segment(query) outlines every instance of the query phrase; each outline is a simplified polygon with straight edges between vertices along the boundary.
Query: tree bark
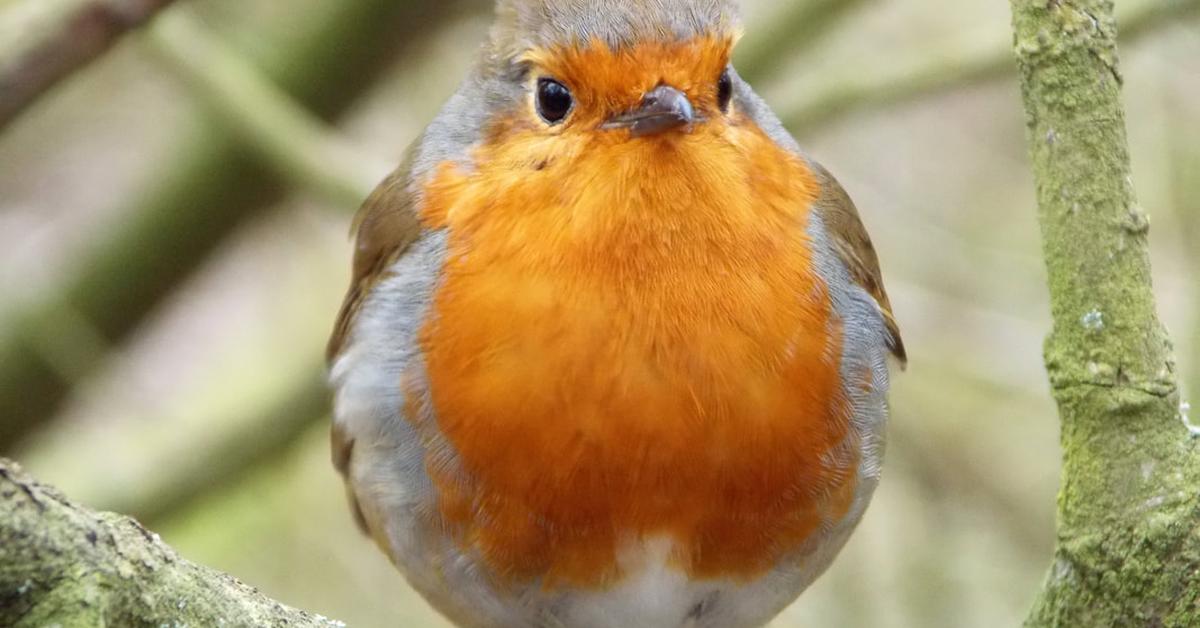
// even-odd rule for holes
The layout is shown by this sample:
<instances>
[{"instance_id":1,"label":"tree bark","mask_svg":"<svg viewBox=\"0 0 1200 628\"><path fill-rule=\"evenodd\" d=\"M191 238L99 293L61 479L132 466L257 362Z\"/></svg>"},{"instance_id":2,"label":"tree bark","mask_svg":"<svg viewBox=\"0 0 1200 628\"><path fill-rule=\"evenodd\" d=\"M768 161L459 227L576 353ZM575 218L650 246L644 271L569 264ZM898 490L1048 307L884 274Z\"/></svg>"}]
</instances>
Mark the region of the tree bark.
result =
<instances>
[{"instance_id":1,"label":"tree bark","mask_svg":"<svg viewBox=\"0 0 1200 628\"><path fill-rule=\"evenodd\" d=\"M1134 195L1121 101L1112 0L1012 0L1016 49L1025 103L1054 324L1045 346L1045 359L1061 418L1064 464L1059 498L1055 559L1028 620L1027 626L1200 626L1200 444L1183 419L1170 340L1158 319L1152 290L1147 235L1150 221Z\"/></svg>"},{"instance_id":2,"label":"tree bark","mask_svg":"<svg viewBox=\"0 0 1200 628\"><path fill-rule=\"evenodd\" d=\"M233 577L182 559L156 535L132 519L110 513L96 513L75 505L54 489L37 483L12 462L0 457L0 626L274 626L331 627L345 624L280 604Z\"/></svg>"}]
</instances>

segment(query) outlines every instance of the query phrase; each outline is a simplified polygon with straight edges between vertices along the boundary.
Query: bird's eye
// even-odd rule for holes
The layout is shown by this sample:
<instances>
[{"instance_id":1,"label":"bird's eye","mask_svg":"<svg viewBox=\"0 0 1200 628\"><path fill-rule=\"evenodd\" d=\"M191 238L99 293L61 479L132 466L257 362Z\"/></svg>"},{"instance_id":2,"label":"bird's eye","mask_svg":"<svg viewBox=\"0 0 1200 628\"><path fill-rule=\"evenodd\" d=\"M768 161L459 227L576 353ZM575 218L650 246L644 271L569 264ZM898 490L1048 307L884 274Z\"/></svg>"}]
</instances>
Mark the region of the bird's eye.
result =
<instances>
[{"instance_id":1,"label":"bird's eye","mask_svg":"<svg viewBox=\"0 0 1200 628\"><path fill-rule=\"evenodd\" d=\"M558 81L548 78L539 78L537 86L536 104L539 115L547 122L552 125L561 122L570 112L574 104L573 98L568 88Z\"/></svg>"},{"instance_id":2,"label":"bird's eye","mask_svg":"<svg viewBox=\"0 0 1200 628\"><path fill-rule=\"evenodd\" d=\"M733 86L731 77L728 68L722 72L718 81L717 88L717 94L718 104L721 110L727 112L733 95Z\"/></svg>"}]
</instances>

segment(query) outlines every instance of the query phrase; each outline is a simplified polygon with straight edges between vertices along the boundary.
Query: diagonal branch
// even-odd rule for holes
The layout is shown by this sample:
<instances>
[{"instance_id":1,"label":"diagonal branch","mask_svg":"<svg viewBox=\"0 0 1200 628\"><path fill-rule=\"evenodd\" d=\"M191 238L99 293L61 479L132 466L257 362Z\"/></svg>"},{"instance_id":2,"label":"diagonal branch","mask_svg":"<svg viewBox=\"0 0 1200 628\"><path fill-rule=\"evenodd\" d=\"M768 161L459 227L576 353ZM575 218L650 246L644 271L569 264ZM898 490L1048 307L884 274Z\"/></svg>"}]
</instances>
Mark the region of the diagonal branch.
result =
<instances>
[{"instance_id":1,"label":"diagonal branch","mask_svg":"<svg viewBox=\"0 0 1200 628\"><path fill-rule=\"evenodd\" d=\"M280 197L279 181L215 115L197 118L142 191L127 202L130 207L121 223L98 235L86 251L81 252L67 280L48 298L19 309L10 328L0 330L0 451L11 451L17 443L58 407L76 381L62 375L85 376L103 363L104 355L72 351L49 357L44 354L44 333L55 312L73 311L103 343L118 345L168 294L197 268L228 234L269 207ZM420 41L421 33L466 6L478 6L478 1L450 0L434 4L388 0L341 0L335 3L309 3L289 13L288 20L263 25L256 34L258 54L253 60L274 83L322 119L332 119L368 86L395 47Z\"/></svg>"},{"instance_id":2,"label":"diagonal branch","mask_svg":"<svg viewBox=\"0 0 1200 628\"><path fill-rule=\"evenodd\" d=\"M0 12L0 130L40 96L60 81L105 52L125 33L140 26L173 0L25 0L10 4Z\"/></svg>"},{"instance_id":3,"label":"diagonal branch","mask_svg":"<svg viewBox=\"0 0 1200 628\"><path fill-rule=\"evenodd\" d=\"M740 75L752 83L768 78L774 69L782 65L781 60L793 61L809 51L822 40L823 35L835 28L838 23L852 15L854 10L865 4L868 0L809 0L801 2L779 3L782 8L758 24L753 37L749 37L738 48L736 63Z\"/></svg>"},{"instance_id":4,"label":"diagonal branch","mask_svg":"<svg viewBox=\"0 0 1200 628\"><path fill-rule=\"evenodd\" d=\"M280 394L267 400L261 407L249 409L205 433L198 435L185 454L172 447L167 452L155 451L137 461L137 469L144 469L143 479L134 486L107 486L100 495L76 495L81 499L98 499L87 503L129 514L149 524L185 509L208 495L225 488L246 476L265 461L279 458L293 449L297 441L315 425L328 421L329 398L320 357L314 354L311 366L299 369L294 381L287 382Z\"/></svg>"},{"instance_id":5,"label":"diagonal branch","mask_svg":"<svg viewBox=\"0 0 1200 628\"><path fill-rule=\"evenodd\" d=\"M115 514L93 512L76 505L53 488L39 484L12 462L0 457L0 625L47 626L186 626L262 626L337 627L345 624L280 604L231 576L185 560L135 520Z\"/></svg>"},{"instance_id":6,"label":"diagonal branch","mask_svg":"<svg viewBox=\"0 0 1200 628\"><path fill-rule=\"evenodd\" d=\"M781 119L793 133L801 134L852 114L887 108L1010 75L1012 70L1009 42L998 39L989 45L955 43L926 54L921 61L906 65L889 64L881 67L863 68L859 71L851 70L829 77L828 81L807 92L803 100L781 110ZM1135 5L1119 16L1122 41L1133 42L1174 21L1196 18L1200 13L1200 0L1147 0Z\"/></svg>"},{"instance_id":7,"label":"diagonal branch","mask_svg":"<svg viewBox=\"0 0 1200 628\"><path fill-rule=\"evenodd\" d=\"M265 163L297 189L315 191L338 207L352 207L361 202L390 169L386 163L372 161L361 151L350 145L238 54L209 33L181 7L164 15L149 31L150 48L191 86L195 94L220 116L227 126L259 153Z\"/></svg>"}]
</instances>

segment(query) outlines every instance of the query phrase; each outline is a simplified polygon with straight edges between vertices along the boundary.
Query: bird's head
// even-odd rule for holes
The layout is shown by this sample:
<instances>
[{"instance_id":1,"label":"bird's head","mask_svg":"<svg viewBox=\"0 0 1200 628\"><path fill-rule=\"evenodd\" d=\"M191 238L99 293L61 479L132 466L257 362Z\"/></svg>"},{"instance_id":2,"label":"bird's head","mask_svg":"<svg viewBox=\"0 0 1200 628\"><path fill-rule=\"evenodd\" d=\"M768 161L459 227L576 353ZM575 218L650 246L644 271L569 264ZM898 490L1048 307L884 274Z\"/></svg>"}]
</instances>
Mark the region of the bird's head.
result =
<instances>
[{"instance_id":1,"label":"bird's head","mask_svg":"<svg viewBox=\"0 0 1200 628\"><path fill-rule=\"evenodd\" d=\"M524 120L553 135L601 134L629 139L692 131L699 125L721 121L729 112L734 93L734 77L729 66L730 53L737 36L736 7L729 0L580 0L559 3L548 0L502 0L488 55L495 73L520 83L525 97Z\"/></svg>"},{"instance_id":2,"label":"bird's head","mask_svg":"<svg viewBox=\"0 0 1200 628\"><path fill-rule=\"evenodd\" d=\"M501 204L525 221L532 206L556 214L553 224L570 221L577 233L608 234L621 229L621 219L639 220L646 229L656 229L683 213L696 217L703 208L727 216L748 199L772 192L801 199L813 194L812 178L781 125L731 67L730 56L741 31L735 0L499 0L497 19L480 64L428 131L417 164L418 170L434 171L450 162L473 183L476 194L506 200ZM505 210L489 202L486 220L501 220ZM756 212L774 203L759 197ZM752 179L760 189L746 189Z\"/></svg>"}]
</instances>

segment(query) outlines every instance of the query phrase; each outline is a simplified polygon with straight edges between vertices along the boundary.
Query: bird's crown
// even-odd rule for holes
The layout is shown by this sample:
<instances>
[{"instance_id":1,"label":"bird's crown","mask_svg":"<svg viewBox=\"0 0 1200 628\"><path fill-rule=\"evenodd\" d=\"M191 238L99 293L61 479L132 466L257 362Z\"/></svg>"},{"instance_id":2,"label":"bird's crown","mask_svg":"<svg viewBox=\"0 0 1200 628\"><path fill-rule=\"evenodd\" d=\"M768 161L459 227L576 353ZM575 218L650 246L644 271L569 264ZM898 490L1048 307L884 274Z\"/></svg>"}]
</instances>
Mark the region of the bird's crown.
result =
<instances>
[{"instance_id":1,"label":"bird's crown","mask_svg":"<svg viewBox=\"0 0 1200 628\"><path fill-rule=\"evenodd\" d=\"M732 34L739 26L738 0L498 0L496 25L492 34L493 52L512 60L532 48L550 48L599 41L615 49L637 42L692 39L699 36Z\"/></svg>"}]
</instances>

